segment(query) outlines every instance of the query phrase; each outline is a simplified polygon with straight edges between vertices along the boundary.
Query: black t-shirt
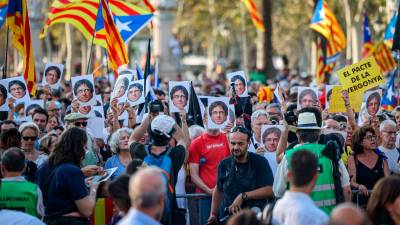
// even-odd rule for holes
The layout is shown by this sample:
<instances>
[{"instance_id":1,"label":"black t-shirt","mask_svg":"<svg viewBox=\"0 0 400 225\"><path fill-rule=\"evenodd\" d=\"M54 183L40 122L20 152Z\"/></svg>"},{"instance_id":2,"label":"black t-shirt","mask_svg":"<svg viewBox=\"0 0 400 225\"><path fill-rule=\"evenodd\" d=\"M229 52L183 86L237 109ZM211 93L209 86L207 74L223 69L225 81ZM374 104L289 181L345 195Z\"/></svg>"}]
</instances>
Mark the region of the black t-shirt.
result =
<instances>
[{"instance_id":1,"label":"black t-shirt","mask_svg":"<svg viewBox=\"0 0 400 225\"><path fill-rule=\"evenodd\" d=\"M184 162L185 156L185 147L181 145L178 145L178 146L171 148L168 156L171 158L174 177L174 186L176 185L177 181L178 173L182 166ZM134 158L144 160L144 159L147 155L144 145L137 142L135 142L130 145L130 149L131 157ZM158 155L154 154L152 154L150 150L152 146L148 146L150 154L151 154L156 157L160 157L167 153L168 149L166 147L166 150L162 153Z\"/></svg>"},{"instance_id":2,"label":"black t-shirt","mask_svg":"<svg viewBox=\"0 0 400 225\"><path fill-rule=\"evenodd\" d=\"M57 218L63 215L73 212L79 212L79 211L75 203L76 200L79 200L85 197L89 194L85 183L84 176L79 167L71 163L63 163L52 168L48 166L48 162L44 162L37 172L37 183L43 194L43 198L45 209L45 217L50 218Z\"/></svg>"},{"instance_id":3,"label":"black t-shirt","mask_svg":"<svg viewBox=\"0 0 400 225\"><path fill-rule=\"evenodd\" d=\"M221 161L218 167L218 171L217 186L218 190L224 193L223 208L230 206L234 200L240 193L247 192L266 186L272 186L273 182L273 175L267 160L265 158L250 152L248 154L248 161L242 164L236 163L233 156L228 157ZM242 208L247 208L255 206L262 208L266 204L266 200L248 200L243 203Z\"/></svg>"}]
</instances>

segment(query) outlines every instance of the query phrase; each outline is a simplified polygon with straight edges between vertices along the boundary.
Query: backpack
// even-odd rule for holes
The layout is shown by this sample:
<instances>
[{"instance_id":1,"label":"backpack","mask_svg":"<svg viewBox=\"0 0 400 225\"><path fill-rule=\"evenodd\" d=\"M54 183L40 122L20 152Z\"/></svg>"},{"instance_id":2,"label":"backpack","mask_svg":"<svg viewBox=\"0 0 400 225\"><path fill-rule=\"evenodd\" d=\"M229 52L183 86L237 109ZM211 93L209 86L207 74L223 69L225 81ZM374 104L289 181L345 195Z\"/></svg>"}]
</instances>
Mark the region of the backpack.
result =
<instances>
[{"instance_id":1,"label":"backpack","mask_svg":"<svg viewBox=\"0 0 400 225\"><path fill-rule=\"evenodd\" d=\"M151 166L155 166L161 169L163 174L163 177L167 186L166 188L167 192L166 196L165 215L169 215L171 211L172 205L174 190L175 190L173 184L173 173L172 160L169 156L171 149L172 148L168 148L167 152L161 156L160 157L156 157L150 153L150 147L149 145L145 145L145 150L147 155L144 157L144 161L147 165Z\"/></svg>"}]
</instances>

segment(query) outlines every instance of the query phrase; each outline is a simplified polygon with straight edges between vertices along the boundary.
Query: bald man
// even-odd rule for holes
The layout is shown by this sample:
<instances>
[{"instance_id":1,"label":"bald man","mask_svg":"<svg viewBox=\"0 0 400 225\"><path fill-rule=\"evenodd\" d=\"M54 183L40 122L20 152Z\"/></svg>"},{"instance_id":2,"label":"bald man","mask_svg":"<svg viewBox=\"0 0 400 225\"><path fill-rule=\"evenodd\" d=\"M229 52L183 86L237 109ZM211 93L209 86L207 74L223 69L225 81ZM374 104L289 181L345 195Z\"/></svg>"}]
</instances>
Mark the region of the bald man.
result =
<instances>
[{"instance_id":1,"label":"bald man","mask_svg":"<svg viewBox=\"0 0 400 225\"><path fill-rule=\"evenodd\" d=\"M150 166L140 170L130 179L129 188L129 195L131 199L132 204L131 208L128 213L117 225L128 225L132 224L139 225L161 225L160 221L162 217L165 205L166 193L166 188L163 177L162 172L159 168Z\"/></svg>"},{"instance_id":2,"label":"bald man","mask_svg":"<svg viewBox=\"0 0 400 225\"><path fill-rule=\"evenodd\" d=\"M363 225L367 224L367 220L365 214L362 210L352 203L348 203L346 202L335 207L331 214L331 223L339 225Z\"/></svg>"}]
</instances>

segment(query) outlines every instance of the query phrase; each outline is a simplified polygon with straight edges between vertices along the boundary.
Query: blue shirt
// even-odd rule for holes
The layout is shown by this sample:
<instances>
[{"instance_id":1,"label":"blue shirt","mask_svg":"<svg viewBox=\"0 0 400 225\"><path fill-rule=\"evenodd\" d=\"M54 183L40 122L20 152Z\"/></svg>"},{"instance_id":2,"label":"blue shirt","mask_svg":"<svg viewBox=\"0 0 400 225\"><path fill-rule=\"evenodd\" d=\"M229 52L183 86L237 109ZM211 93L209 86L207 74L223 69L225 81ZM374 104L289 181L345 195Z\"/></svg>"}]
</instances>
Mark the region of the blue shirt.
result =
<instances>
[{"instance_id":1,"label":"blue shirt","mask_svg":"<svg viewBox=\"0 0 400 225\"><path fill-rule=\"evenodd\" d=\"M131 208L128 213L118 224L119 225L160 225L162 224L158 221L157 221L151 217L146 214L142 212L137 210L138 209Z\"/></svg>"},{"instance_id":2,"label":"blue shirt","mask_svg":"<svg viewBox=\"0 0 400 225\"><path fill-rule=\"evenodd\" d=\"M113 155L112 157L108 158L105 164L104 169L108 169L112 168L117 167L117 169L110 178L112 180L121 175L125 172L126 168L126 166L122 164L120 160L118 155Z\"/></svg>"},{"instance_id":3,"label":"blue shirt","mask_svg":"<svg viewBox=\"0 0 400 225\"><path fill-rule=\"evenodd\" d=\"M45 217L50 218L55 218L73 212L79 212L79 211L75 203L76 200L79 200L85 197L89 194L85 183L84 176L79 167L71 163L63 163L54 167L49 167L48 162L44 162L37 172L37 183L42 191L45 210Z\"/></svg>"}]
</instances>

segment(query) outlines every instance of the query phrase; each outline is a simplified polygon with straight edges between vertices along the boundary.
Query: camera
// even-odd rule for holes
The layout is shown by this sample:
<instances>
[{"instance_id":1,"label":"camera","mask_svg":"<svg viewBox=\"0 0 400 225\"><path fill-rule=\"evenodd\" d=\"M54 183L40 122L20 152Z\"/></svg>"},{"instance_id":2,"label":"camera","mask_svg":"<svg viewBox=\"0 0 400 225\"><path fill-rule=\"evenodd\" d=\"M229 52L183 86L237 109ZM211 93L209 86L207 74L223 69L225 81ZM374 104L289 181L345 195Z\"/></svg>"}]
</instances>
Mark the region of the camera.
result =
<instances>
[{"instance_id":1,"label":"camera","mask_svg":"<svg viewBox=\"0 0 400 225\"><path fill-rule=\"evenodd\" d=\"M297 118L296 114L292 111L288 111L284 113L284 117L286 121L289 125L291 125L295 126L297 123Z\"/></svg>"},{"instance_id":2,"label":"camera","mask_svg":"<svg viewBox=\"0 0 400 225\"><path fill-rule=\"evenodd\" d=\"M148 108L149 106L149 112L153 113L157 113L162 112L164 111L164 107L161 101L157 100L151 100L153 101L149 102Z\"/></svg>"},{"instance_id":3,"label":"camera","mask_svg":"<svg viewBox=\"0 0 400 225\"><path fill-rule=\"evenodd\" d=\"M276 116L271 116L270 119L272 125L279 125L279 118Z\"/></svg>"}]
</instances>

